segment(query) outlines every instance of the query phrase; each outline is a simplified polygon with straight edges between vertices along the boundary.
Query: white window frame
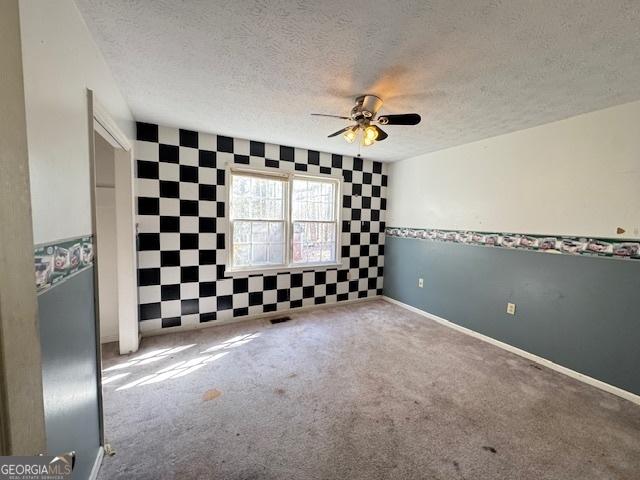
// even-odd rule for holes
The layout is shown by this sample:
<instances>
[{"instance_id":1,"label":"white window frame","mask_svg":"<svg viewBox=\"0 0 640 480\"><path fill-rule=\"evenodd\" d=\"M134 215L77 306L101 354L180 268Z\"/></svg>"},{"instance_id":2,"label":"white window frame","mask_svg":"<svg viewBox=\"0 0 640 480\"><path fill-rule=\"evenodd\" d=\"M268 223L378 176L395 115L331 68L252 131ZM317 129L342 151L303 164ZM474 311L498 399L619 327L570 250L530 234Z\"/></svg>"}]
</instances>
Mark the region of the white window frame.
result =
<instances>
[{"instance_id":1,"label":"white window frame","mask_svg":"<svg viewBox=\"0 0 640 480\"><path fill-rule=\"evenodd\" d=\"M226 263L225 274L247 274L265 272L286 272L298 270L335 268L342 265L341 259L342 191L342 177L324 174L311 174L304 172L287 172L277 169L239 166L234 164L226 167L227 186L225 215L227 220ZM285 245L284 252L284 263L279 265L255 265L244 267L234 267L233 262L233 222L231 216L232 178L233 174L260 177L271 177L284 180L284 241ZM327 262L301 263L293 263L293 230L292 209L292 187L294 179L306 179L314 181L334 183L335 187L334 211L335 233L335 261Z\"/></svg>"}]
</instances>

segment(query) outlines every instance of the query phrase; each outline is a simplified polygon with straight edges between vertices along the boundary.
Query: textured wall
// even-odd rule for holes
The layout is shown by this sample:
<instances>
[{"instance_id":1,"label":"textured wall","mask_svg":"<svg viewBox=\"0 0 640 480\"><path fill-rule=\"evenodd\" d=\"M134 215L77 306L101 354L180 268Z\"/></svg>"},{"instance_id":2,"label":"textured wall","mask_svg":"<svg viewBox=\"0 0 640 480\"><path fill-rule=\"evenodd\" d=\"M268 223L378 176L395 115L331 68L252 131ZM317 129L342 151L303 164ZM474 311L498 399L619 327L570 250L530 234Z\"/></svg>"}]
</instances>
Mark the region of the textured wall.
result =
<instances>
[{"instance_id":1,"label":"textured wall","mask_svg":"<svg viewBox=\"0 0 640 480\"><path fill-rule=\"evenodd\" d=\"M87 89L92 89L98 101L107 109L123 132L130 138L134 137L134 121L127 104L91 36L73 0L39 2L35 1L20 1L20 17L23 54L25 98L27 121L34 243L38 244L91 234L91 206L89 148L89 123L87 99Z\"/></svg>"},{"instance_id":2,"label":"textured wall","mask_svg":"<svg viewBox=\"0 0 640 480\"><path fill-rule=\"evenodd\" d=\"M203 322L228 320L232 318L317 304L331 303L381 294L384 257L384 238L387 180L385 164L366 160L172 128L159 127L152 124L138 123L136 148L137 162L139 292L141 331L146 332L163 328L196 325ZM227 246L225 208L227 197L225 165L233 163L293 171L338 175L343 177L342 239L341 268L298 270L293 273L224 277Z\"/></svg>"},{"instance_id":3,"label":"textured wall","mask_svg":"<svg viewBox=\"0 0 640 480\"><path fill-rule=\"evenodd\" d=\"M637 126L640 122L640 102L634 102L521 131L397 162L390 166L389 226L540 234L632 238L640 238L640 139ZM622 227L626 232L618 236L616 227Z\"/></svg>"},{"instance_id":4,"label":"textured wall","mask_svg":"<svg viewBox=\"0 0 640 480\"><path fill-rule=\"evenodd\" d=\"M584 374L640 395L640 377L637 372L640 361L640 299L640 262L627 260L553 254L405 238L386 237L385 295ZM516 303L516 316L506 314L506 302ZM424 288L417 288L417 278L424 278Z\"/></svg>"}]
</instances>

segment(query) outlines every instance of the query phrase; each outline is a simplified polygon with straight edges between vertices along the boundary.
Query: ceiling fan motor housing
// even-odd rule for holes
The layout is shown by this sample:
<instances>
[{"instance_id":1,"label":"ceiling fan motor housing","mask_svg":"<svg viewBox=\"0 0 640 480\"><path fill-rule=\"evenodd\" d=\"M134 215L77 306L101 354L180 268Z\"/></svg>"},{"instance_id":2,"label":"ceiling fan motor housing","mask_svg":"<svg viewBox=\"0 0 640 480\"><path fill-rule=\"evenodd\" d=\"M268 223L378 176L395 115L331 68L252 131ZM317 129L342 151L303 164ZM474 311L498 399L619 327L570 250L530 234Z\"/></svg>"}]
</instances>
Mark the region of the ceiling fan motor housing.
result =
<instances>
[{"instance_id":1,"label":"ceiling fan motor housing","mask_svg":"<svg viewBox=\"0 0 640 480\"><path fill-rule=\"evenodd\" d=\"M363 95L356 98L356 104L352 110L352 116L356 121L358 116L362 116L366 118L373 118L381 108L383 103L383 102L380 98L374 95Z\"/></svg>"}]
</instances>

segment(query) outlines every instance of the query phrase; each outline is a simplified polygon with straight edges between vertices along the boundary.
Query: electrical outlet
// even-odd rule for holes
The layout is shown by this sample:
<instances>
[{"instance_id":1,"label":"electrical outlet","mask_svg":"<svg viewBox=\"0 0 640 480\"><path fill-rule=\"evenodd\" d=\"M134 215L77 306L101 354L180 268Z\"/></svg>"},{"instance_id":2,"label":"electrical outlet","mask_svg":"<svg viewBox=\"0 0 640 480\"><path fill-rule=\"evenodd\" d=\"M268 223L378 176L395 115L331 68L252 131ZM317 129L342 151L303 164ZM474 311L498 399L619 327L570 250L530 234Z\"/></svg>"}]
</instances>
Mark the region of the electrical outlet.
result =
<instances>
[{"instance_id":1,"label":"electrical outlet","mask_svg":"<svg viewBox=\"0 0 640 480\"><path fill-rule=\"evenodd\" d=\"M418 286L419 288L423 288L424 284L423 282L423 278L419 278L418 281Z\"/></svg>"},{"instance_id":2,"label":"electrical outlet","mask_svg":"<svg viewBox=\"0 0 640 480\"><path fill-rule=\"evenodd\" d=\"M515 315L516 309L516 305L513 303L507 303L507 310L506 308L507 313L511 315Z\"/></svg>"}]
</instances>

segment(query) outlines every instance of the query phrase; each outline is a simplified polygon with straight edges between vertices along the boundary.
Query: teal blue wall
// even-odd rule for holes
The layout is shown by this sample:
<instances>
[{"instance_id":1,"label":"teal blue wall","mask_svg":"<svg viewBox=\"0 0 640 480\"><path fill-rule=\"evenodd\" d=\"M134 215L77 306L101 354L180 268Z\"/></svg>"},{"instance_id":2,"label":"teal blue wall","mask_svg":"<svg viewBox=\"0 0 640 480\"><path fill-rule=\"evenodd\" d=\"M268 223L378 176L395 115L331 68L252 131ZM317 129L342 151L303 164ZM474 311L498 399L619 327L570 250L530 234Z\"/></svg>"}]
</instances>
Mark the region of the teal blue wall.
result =
<instances>
[{"instance_id":1,"label":"teal blue wall","mask_svg":"<svg viewBox=\"0 0 640 480\"><path fill-rule=\"evenodd\" d=\"M49 454L54 455L76 450L76 464L72 478L80 480L88 478L100 448L100 418L97 380L95 315L94 304L94 269L90 267L72 276L39 295L38 299L42 357L43 385L47 447Z\"/></svg>"},{"instance_id":2,"label":"teal blue wall","mask_svg":"<svg viewBox=\"0 0 640 480\"><path fill-rule=\"evenodd\" d=\"M390 297L592 377L636 394L640 394L640 261L554 254L387 236L385 248L384 294ZM516 303L516 316L506 314L506 302ZM417 283L419 277L424 278L424 288L418 288Z\"/></svg>"}]
</instances>

